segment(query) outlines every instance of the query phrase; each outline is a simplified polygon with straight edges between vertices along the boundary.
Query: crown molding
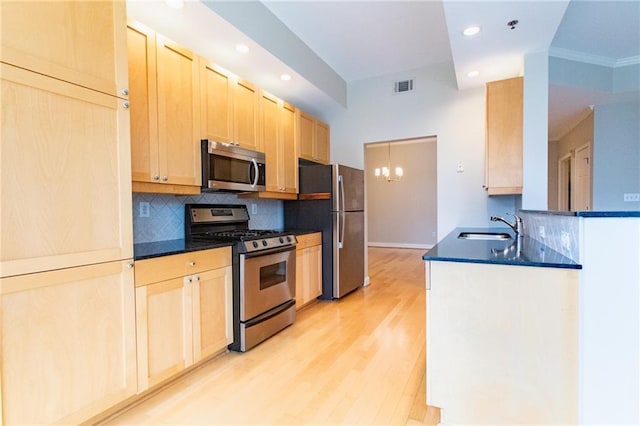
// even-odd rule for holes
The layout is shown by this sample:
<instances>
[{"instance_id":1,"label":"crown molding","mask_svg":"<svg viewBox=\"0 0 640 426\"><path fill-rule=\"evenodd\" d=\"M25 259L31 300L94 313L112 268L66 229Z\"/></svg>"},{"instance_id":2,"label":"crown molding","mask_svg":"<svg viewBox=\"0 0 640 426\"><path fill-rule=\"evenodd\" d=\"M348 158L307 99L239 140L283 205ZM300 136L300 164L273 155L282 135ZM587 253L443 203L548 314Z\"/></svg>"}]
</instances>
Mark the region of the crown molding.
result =
<instances>
[{"instance_id":1,"label":"crown molding","mask_svg":"<svg viewBox=\"0 0 640 426\"><path fill-rule=\"evenodd\" d=\"M555 47L551 47L549 50L549 56L596 65L614 68L631 65L635 65L640 64L640 56L633 56L625 58L618 58L620 59L590 54L583 52L576 51Z\"/></svg>"}]
</instances>

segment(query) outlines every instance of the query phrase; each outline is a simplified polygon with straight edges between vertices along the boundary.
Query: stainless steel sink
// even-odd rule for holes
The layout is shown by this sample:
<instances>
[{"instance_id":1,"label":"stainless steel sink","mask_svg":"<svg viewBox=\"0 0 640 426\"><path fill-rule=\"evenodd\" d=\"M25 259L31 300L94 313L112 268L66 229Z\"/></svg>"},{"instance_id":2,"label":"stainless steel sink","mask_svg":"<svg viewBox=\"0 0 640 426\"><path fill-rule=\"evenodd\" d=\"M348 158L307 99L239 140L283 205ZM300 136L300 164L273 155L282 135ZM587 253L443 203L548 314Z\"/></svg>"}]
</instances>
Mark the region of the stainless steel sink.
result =
<instances>
[{"instance_id":1,"label":"stainless steel sink","mask_svg":"<svg viewBox=\"0 0 640 426\"><path fill-rule=\"evenodd\" d=\"M458 236L459 239L478 240L506 240L511 239L510 234L502 232L461 232Z\"/></svg>"}]
</instances>

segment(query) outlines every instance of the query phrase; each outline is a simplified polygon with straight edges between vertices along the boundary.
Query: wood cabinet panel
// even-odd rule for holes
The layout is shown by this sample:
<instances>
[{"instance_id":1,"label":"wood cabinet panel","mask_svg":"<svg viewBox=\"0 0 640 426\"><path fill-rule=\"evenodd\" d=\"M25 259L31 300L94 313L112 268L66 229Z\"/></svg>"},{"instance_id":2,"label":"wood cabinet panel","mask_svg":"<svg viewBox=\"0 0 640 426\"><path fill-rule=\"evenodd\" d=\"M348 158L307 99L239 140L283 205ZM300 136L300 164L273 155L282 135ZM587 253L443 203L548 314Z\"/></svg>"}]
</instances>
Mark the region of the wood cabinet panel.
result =
<instances>
[{"instance_id":1,"label":"wood cabinet panel","mask_svg":"<svg viewBox=\"0 0 640 426\"><path fill-rule=\"evenodd\" d=\"M1 88L3 101L0 155L1 167L0 174L2 235L0 245L1 270L3 276L8 276L93 263L105 262L132 257L131 190L129 157L121 154L129 151L129 113L121 99L5 64L0 64L2 73ZM83 207L82 214L78 214L78 205Z\"/></svg>"},{"instance_id":2,"label":"wood cabinet panel","mask_svg":"<svg viewBox=\"0 0 640 426\"><path fill-rule=\"evenodd\" d=\"M135 27L131 25L127 27L127 40L129 67L129 74L131 137L131 154L132 180L140 182L153 182L152 171L159 170L158 133L158 128L156 124L158 119L156 81L156 47L155 32L137 23Z\"/></svg>"},{"instance_id":3,"label":"wood cabinet panel","mask_svg":"<svg viewBox=\"0 0 640 426\"><path fill-rule=\"evenodd\" d=\"M259 122L260 92L258 88L246 81L240 80L233 81L234 127L234 142L246 148L262 152L263 148L262 140L259 136Z\"/></svg>"},{"instance_id":4,"label":"wood cabinet panel","mask_svg":"<svg viewBox=\"0 0 640 426\"><path fill-rule=\"evenodd\" d=\"M161 181L173 184L201 186L199 94L200 95L197 57L193 53L161 36L157 36L157 68L158 100L158 126L160 177Z\"/></svg>"},{"instance_id":5,"label":"wood cabinet panel","mask_svg":"<svg viewBox=\"0 0 640 426\"><path fill-rule=\"evenodd\" d=\"M225 349L233 340L232 317L232 266L222 268L198 274L192 282L193 286L193 343L194 363L215 353Z\"/></svg>"},{"instance_id":6,"label":"wood cabinet panel","mask_svg":"<svg viewBox=\"0 0 640 426\"><path fill-rule=\"evenodd\" d=\"M201 110L202 132L203 138L221 142L230 143L234 141L233 94L234 84L226 71L202 58L201 61L200 73L201 85ZM255 141L249 144L255 146Z\"/></svg>"},{"instance_id":7,"label":"wood cabinet panel","mask_svg":"<svg viewBox=\"0 0 640 426\"><path fill-rule=\"evenodd\" d=\"M136 312L138 363L138 391L140 392L165 380L193 363L191 325L191 297L190 290L185 279L181 278L173 279L136 288Z\"/></svg>"},{"instance_id":8,"label":"wood cabinet panel","mask_svg":"<svg viewBox=\"0 0 640 426\"><path fill-rule=\"evenodd\" d=\"M512 194L522 194L523 179L523 77L510 79L488 83L486 87L486 185L489 195Z\"/></svg>"},{"instance_id":9,"label":"wood cabinet panel","mask_svg":"<svg viewBox=\"0 0 640 426\"><path fill-rule=\"evenodd\" d=\"M1 57L3 62L116 96L127 97L122 91L127 88L127 67L125 30L123 24L126 19L125 2L119 1L88 2L84 1L46 2L12 1L1 1L0 5L1 33Z\"/></svg>"},{"instance_id":10,"label":"wood cabinet panel","mask_svg":"<svg viewBox=\"0 0 640 426\"><path fill-rule=\"evenodd\" d=\"M1 279L2 297L2 382L3 420L5 424L24 424L79 423L92 417L134 394L136 389L136 368L133 269L127 267L130 261L113 262Z\"/></svg>"},{"instance_id":11,"label":"wood cabinet panel","mask_svg":"<svg viewBox=\"0 0 640 426\"><path fill-rule=\"evenodd\" d=\"M330 130L329 125L318 120L316 122L316 154L315 156L318 162L325 164L330 164Z\"/></svg>"},{"instance_id":12,"label":"wood cabinet panel","mask_svg":"<svg viewBox=\"0 0 640 426\"><path fill-rule=\"evenodd\" d=\"M306 234L297 236L298 242L296 246L296 308L299 309L313 301L322 294L322 248L321 241L322 235L319 231L318 233Z\"/></svg>"},{"instance_id":13,"label":"wood cabinet panel","mask_svg":"<svg viewBox=\"0 0 640 426\"><path fill-rule=\"evenodd\" d=\"M264 91L261 96L260 110L261 114L261 136L266 159L266 190L271 192L296 194L298 189L297 172L298 165L297 161L295 137L295 108Z\"/></svg>"},{"instance_id":14,"label":"wood cabinet panel","mask_svg":"<svg viewBox=\"0 0 640 426\"><path fill-rule=\"evenodd\" d=\"M200 113L199 58L190 51L174 43L138 22L129 22L127 30L131 101L132 130L131 137L131 146L133 190L137 192L182 193L198 193L201 182L200 149Z\"/></svg>"},{"instance_id":15,"label":"wood cabinet panel","mask_svg":"<svg viewBox=\"0 0 640 426\"><path fill-rule=\"evenodd\" d=\"M197 251L192 252L141 260L135 262L135 279L137 287L156 282L198 273L213 269L221 268L231 265L231 247L223 247L214 249Z\"/></svg>"},{"instance_id":16,"label":"wood cabinet panel","mask_svg":"<svg viewBox=\"0 0 640 426\"><path fill-rule=\"evenodd\" d=\"M296 114L297 128L297 138L298 154L300 158L324 164L329 164L330 160L330 155L329 126L311 115L301 110L297 109Z\"/></svg>"},{"instance_id":17,"label":"wood cabinet panel","mask_svg":"<svg viewBox=\"0 0 640 426\"><path fill-rule=\"evenodd\" d=\"M138 391L141 392L174 376L192 364L226 348L232 337L232 292L231 247L219 248L137 261L135 267L137 344L138 352Z\"/></svg>"}]
</instances>

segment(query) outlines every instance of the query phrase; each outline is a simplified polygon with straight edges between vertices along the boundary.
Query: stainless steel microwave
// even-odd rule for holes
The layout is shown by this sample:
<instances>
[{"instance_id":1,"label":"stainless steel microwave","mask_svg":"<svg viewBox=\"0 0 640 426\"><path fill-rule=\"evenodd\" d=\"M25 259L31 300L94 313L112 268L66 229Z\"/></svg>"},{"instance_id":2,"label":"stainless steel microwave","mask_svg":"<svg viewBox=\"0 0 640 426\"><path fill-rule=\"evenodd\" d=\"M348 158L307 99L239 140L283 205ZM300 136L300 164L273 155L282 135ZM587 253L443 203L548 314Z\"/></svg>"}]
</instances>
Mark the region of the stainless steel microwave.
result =
<instances>
[{"instance_id":1,"label":"stainless steel microwave","mask_svg":"<svg viewBox=\"0 0 640 426\"><path fill-rule=\"evenodd\" d=\"M243 148L236 145L209 140L201 140L202 162L202 191L219 191L252 192L265 191L265 154L263 153Z\"/></svg>"}]
</instances>

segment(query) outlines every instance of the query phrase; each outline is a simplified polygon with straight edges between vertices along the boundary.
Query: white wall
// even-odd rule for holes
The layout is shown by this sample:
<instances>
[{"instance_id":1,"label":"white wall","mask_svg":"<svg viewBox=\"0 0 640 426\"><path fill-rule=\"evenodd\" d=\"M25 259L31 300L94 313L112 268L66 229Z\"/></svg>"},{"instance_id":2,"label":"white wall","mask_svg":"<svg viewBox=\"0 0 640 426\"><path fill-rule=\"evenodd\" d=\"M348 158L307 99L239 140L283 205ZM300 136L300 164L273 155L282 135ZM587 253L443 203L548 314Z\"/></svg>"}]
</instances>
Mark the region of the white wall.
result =
<instances>
[{"instance_id":1,"label":"white wall","mask_svg":"<svg viewBox=\"0 0 640 426\"><path fill-rule=\"evenodd\" d=\"M640 101L634 102L625 102L595 106L593 130L594 135L593 160L593 204L594 210L640 210L640 202L624 202L623 193L640 193Z\"/></svg>"},{"instance_id":2,"label":"white wall","mask_svg":"<svg viewBox=\"0 0 640 426\"><path fill-rule=\"evenodd\" d=\"M452 63L448 62L425 68L418 69L398 74L368 79L350 83L348 89L348 109L330 115L332 161L364 168L364 143L379 141L416 138L426 136L436 136L438 141L437 159L438 205L438 238L442 238L457 226L485 226L489 224L489 215L515 211L514 197L488 197L482 187L484 181L485 113L485 91L483 87L458 92ZM403 94L392 94L393 81L415 78L415 91ZM457 164L461 160L464 165L464 173L456 173Z\"/></svg>"},{"instance_id":3,"label":"white wall","mask_svg":"<svg viewBox=\"0 0 640 426\"><path fill-rule=\"evenodd\" d=\"M580 424L640 424L640 323L639 307L640 295L640 218L583 218L580 254L580 262L583 266L580 288L579 322L580 356L579 364L580 384Z\"/></svg>"},{"instance_id":4,"label":"white wall","mask_svg":"<svg viewBox=\"0 0 640 426\"><path fill-rule=\"evenodd\" d=\"M546 210L548 194L547 188L548 142L548 72L549 68L548 59L548 52L542 51L525 55L524 61L523 136L523 185L522 208L533 210Z\"/></svg>"}]
</instances>

